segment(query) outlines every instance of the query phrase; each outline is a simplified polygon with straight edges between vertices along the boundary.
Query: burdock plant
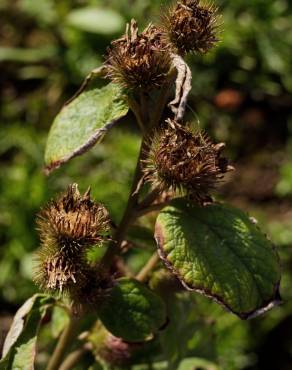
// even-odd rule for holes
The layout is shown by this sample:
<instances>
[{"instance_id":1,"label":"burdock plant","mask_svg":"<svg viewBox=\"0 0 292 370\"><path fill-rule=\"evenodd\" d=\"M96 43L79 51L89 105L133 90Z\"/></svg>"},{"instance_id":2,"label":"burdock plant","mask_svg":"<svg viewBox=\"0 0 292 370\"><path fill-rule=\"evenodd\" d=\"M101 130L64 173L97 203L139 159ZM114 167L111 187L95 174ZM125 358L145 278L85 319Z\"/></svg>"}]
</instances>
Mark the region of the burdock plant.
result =
<instances>
[{"instance_id":1,"label":"burdock plant","mask_svg":"<svg viewBox=\"0 0 292 370\"><path fill-rule=\"evenodd\" d=\"M183 57L188 53L205 54L217 44L220 21L216 6L199 0L180 0L164 11L159 25L150 24L143 30L139 30L135 19L127 26L125 34L113 41L107 50L103 66L92 71L76 94L64 107L55 119L48 138L45 158L47 174L74 157L84 154L103 138L124 117L131 111L141 132L141 146L127 203L120 221L115 220L101 203L91 199L89 190L80 195L77 185L69 185L66 191L42 209L36 219L40 236L40 248L35 252L34 263L35 282L44 293L35 295L20 309L5 343L1 369L22 368L19 364L29 351L34 354L38 330L43 317L52 308L61 307L66 310L67 322L63 316L60 339L47 362L47 370L70 369L80 362L79 368L106 369L118 368L137 369L136 364L146 363L143 368L177 369L183 357L179 354L170 352L167 343L171 340L175 343L185 338L184 325L194 322L192 311L199 308L199 302L192 306L194 291L212 299L241 319L249 319L264 313L280 302L279 288L280 272L277 253L273 245L245 213L218 200L219 187L233 167L223 153L226 144L217 142L199 128L198 123L185 118L188 96L191 89L192 73ZM142 234L133 241L133 225L140 225L144 219L144 229L152 224L157 248L139 272L133 272L127 262L133 247L140 249L139 240L144 239ZM26 359L25 369L33 369L34 355ZM184 356L193 357L186 342ZM99 88L93 82L99 78Z\"/></svg>"}]
</instances>

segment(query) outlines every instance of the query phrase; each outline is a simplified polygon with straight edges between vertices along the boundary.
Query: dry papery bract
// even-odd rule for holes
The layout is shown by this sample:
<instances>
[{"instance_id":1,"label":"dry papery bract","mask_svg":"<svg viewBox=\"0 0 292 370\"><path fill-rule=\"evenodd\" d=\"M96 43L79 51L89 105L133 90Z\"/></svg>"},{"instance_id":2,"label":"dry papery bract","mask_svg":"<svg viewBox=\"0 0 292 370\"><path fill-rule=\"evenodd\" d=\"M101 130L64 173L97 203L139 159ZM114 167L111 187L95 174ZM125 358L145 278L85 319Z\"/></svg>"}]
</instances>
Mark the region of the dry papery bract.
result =
<instances>
[{"instance_id":1,"label":"dry papery bract","mask_svg":"<svg viewBox=\"0 0 292 370\"><path fill-rule=\"evenodd\" d=\"M57 199L48 204L39 214L37 219L37 223L41 241L41 245L35 256L36 265L35 270L35 282L45 291L68 294L72 298L74 295L76 301L78 296L82 296L82 290L91 282L92 286L95 287L95 282L104 280L99 277L87 260L87 253L90 248L101 245L107 240L110 229L110 221L108 213L104 206L91 200L89 189L83 196L79 193L77 185L74 184L69 186L67 191ZM89 290L87 294L90 299Z\"/></svg>"},{"instance_id":2,"label":"dry papery bract","mask_svg":"<svg viewBox=\"0 0 292 370\"><path fill-rule=\"evenodd\" d=\"M140 89L144 91L148 91L162 86L166 80L171 66L171 59L168 46L162 41L161 32L157 27L151 24L139 35L136 21L132 20L130 25L128 25L124 36L117 40L113 41L111 46L108 50L108 54L105 64L108 70L107 77L121 85L128 90L135 90Z\"/></svg>"},{"instance_id":3,"label":"dry papery bract","mask_svg":"<svg viewBox=\"0 0 292 370\"><path fill-rule=\"evenodd\" d=\"M216 6L209 2L200 0L180 0L182 1L175 2L162 17L162 28L164 31L165 42L172 44L174 48L179 54L183 55L189 52L195 52L203 54L207 52L219 41L218 37L219 21L218 10Z\"/></svg>"},{"instance_id":4,"label":"dry papery bract","mask_svg":"<svg viewBox=\"0 0 292 370\"><path fill-rule=\"evenodd\" d=\"M221 157L221 153L226 144L221 143L219 144L213 144L208 136L200 130L194 129L189 125L184 125L168 119L164 127L156 131L150 145L148 157L144 164L144 168L145 180L151 183L153 188L157 188L161 191L168 190L185 195L199 203L211 202L210 193L222 180L226 172L234 168L228 164L228 159Z\"/></svg>"}]
</instances>

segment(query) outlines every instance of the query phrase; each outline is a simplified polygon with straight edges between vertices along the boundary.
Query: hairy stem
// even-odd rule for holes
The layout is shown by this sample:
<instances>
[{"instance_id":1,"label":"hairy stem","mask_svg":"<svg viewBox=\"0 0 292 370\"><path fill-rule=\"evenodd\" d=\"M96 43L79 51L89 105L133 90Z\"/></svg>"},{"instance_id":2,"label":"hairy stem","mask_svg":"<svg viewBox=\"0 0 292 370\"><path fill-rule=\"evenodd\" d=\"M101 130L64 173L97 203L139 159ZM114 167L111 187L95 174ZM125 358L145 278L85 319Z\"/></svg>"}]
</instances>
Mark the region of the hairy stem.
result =
<instances>
[{"instance_id":1,"label":"hairy stem","mask_svg":"<svg viewBox=\"0 0 292 370\"><path fill-rule=\"evenodd\" d=\"M140 281L141 282L145 282L147 279L150 273L159 261L160 260L159 256L157 252L154 252L152 256L150 258L145 265L136 276L136 279Z\"/></svg>"},{"instance_id":2,"label":"hairy stem","mask_svg":"<svg viewBox=\"0 0 292 370\"><path fill-rule=\"evenodd\" d=\"M46 370L58 370L65 354L66 353L75 337L79 324L79 319L72 316L71 315L70 320L68 326L65 328L60 337L52 355L47 366Z\"/></svg>"}]
</instances>

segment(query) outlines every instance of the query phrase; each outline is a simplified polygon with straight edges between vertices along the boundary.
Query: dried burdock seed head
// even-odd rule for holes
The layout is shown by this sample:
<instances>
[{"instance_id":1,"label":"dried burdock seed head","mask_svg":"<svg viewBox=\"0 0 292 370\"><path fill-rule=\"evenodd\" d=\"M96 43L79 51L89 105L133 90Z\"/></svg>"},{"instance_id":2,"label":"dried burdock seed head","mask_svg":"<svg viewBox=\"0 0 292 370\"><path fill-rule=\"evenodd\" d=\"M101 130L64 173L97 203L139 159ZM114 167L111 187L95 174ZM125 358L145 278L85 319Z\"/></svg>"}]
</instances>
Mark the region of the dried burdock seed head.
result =
<instances>
[{"instance_id":1,"label":"dried burdock seed head","mask_svg":"<svg viewBox=\"0 0 292 370\"><path fill-rule=\"evenodd\" d=\"M101 244L107 239L110 226L110 220L107 210L100 204L93 202L90 198L90 191L88 190L84 195L80 195L77 185L73 184L68 189L58 200L52 202L39 213L37 221L41 241L41 245L36 254L36 260L35 281L42 289L52 291L68 291L78 285L80 287L87 283L89 266L87 262L87 251L92 247Z\"/></svg>"},{"instance_id":2,"label":"dried burdock seed head","mask_svg":"<svg viewBox=\"0 0 292 370\"><path fill-rule=\"evenodd\" d=\"M108 78L118 83L129 90L141 89L145 91L161 87L166 80L171 66L171 60L168 48L166 44L162 42L161 33L157 27L150 25L139 35L137 24L133 19L129 27L127 24L126 34L119 39L112 42L111 48L109 48L107 58L105 64L108 71Z\"/></svg>"},{"instance_id":3,"label":"dried burdock seed head","mask_svg":"<svg viewBox=\"0 0 292 370\"><path fill-rule=\"evenodd\" d=\"M234 168L228 165L227 159L221 157L221 151L225 147L224 143L215 145L211 141L205 134L188 126L183 126L175 121L167 120L167 127L157 131L150 145L148 157L144 164L145 180L152 183L153 188L157 188L161 191L168 190L185 195L201 204L211 200L210 193L223 178L224 174Z\"/></svg>"},{"instance_id":4,"label":"dried burdock seed head","mask_svg":"<svg viewBox=\"0 0 292 370\"><path fill-rule=\"evenodd\" d=\"M166 42L170 42L178 53L183 55L189 52L195 52L203 54L209 51L218 41L218 32L219 22L218 9L213 5L203 0L181 0L171 7L165 16L163 16L162 21Z\"/></svg>"}]
</instances>

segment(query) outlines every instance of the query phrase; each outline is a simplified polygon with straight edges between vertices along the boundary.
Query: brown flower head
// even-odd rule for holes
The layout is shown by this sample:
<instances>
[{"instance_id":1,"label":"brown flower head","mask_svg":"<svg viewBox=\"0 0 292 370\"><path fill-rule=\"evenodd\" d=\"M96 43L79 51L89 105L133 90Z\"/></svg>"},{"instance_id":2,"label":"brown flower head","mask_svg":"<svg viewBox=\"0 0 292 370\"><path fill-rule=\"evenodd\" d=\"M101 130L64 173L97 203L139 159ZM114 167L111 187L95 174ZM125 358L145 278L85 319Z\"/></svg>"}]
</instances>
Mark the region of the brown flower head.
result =
<instances>
[{"instance_id":1,"label":"brown flower head","mask_svg":"<svg viewBox=\"0 0 292 370\"><path fill-rule=\"evenodd\" d=\"M208 52L218 41L217 32L219 27L217 9L213 4L200 0L181 0L169 9L167 14L162 19L163 27L166 38L166 40L172 44L179 54L183 55L189 52L197 52L202 54Z\"/></svg>"},{"instance_id":2,"label":"brown flower head","mask_svg":"<svg viewBox=\"0 0 292 370\"><path fill-rule=\"evenodd\" d=\"M106 62L106 66L108 70L108 77L115 82L120 84L129 90L142 89L147 91L155 88L159 88L166 80L171 64L171 60L167 45L162 42L161 33L156 26L150 25L139 35L137 24L133 19L129 28L127 24L126 34L121 38L113 42L111 48L108 49L108 54Z\"/></svg>"},{"instance_id":3,"label":"brown flower head","mask_svg":"<svg viewBox=\"0 0 292 370\"><path fill-rule=\"evenodd\" d=\"M204 133L194 130L188 126L183 126L174 121L168 120L168 127L161 129L155 134L149 149L148 159L145 162L144 171L146 181L151 182L153 187L162 190L166 190L177 191L182 194L188 196L198 202L203 203L211 200L210 193L223 178L224 173L234 168L228 165L227 159L221 157L221 151L225 146L223 143L215 145L211 141Z\"/></svg>"},{"instance_id":4,"label":"brown flower head","mask_svg":"<svg viewBox=\"0 0 292 370\"><path fill-rule=\"evenodd\" d=\"M36 255L36 267L35 280L38 285L43 289L51 291L64 291L68 292L78 286L78 290L87 283L90 272L90 266L87 262L87 253L90 247L100 244L106 240L110 222L107 210L101 205L94 202L90 199L90 193L89 189L82 197L79 192L77 185L70 185L67 191L57 201L53 201L39 213L37 223L41 241L41 246Z\"/></svg>"}]
</instances>

